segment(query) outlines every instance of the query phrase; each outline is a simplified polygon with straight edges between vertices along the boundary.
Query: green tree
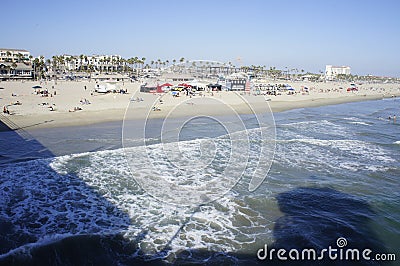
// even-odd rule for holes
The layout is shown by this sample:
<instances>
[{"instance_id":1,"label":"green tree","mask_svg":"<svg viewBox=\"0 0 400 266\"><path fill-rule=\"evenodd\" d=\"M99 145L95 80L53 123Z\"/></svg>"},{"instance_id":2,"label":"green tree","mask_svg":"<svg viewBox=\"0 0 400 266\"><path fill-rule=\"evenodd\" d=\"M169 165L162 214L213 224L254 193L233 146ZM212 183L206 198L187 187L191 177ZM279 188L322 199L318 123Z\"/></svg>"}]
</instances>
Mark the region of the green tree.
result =
<instances>
[{"instance_id":1,"label":"green tree","mask_svg":"<svg viewBox=\"0 0 400 266\"><path fill-rule=\"evenodd\" d=\"M146 58L144 57L142 57L141 60L142 67L141 68L143 69L145 64Z\"/></svg>"},{"instance_id":2,"label":"green tree","mask_svg":"<svg viewBox=\"0 0 400 266\"><path fill-rule=\"evenodd\" d=\"M17 60L19 63L23 61L23 56L20 52L19 54L18 52L17 57L18 60Z\"/></svg>"},{"instance_id":3,"label":"green tree","mask_svg":"<svg viewBox=\"0 0 400 266\"><path fill-rule=\"evenodd\" d=\"M8 58L5 60L8 62L12 62L13 60L14 59L9 57L11 57L11 52L9 51L7 51L6 54Z\"/></svg>"}]
</instances>

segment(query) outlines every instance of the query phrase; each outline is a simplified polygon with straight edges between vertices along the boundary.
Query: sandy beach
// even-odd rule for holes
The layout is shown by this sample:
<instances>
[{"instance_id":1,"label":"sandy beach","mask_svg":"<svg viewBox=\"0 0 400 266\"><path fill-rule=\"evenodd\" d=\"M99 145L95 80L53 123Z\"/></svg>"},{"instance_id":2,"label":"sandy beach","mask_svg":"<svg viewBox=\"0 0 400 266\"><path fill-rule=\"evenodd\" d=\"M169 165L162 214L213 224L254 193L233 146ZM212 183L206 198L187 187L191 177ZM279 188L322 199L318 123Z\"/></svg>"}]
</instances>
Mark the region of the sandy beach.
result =
<instances>
[{"instance_id":1,"label":"sandy beach","mask_svg":"<svg viewBox=\"0 0 400 266\"><path fill-rule=\"evenodd\" d=\"M251 101L255 112L264 112L270 108L274 112L278 112L298 108L309 107L378 99L400 96L400 84L366 84L358 85L358 91L352 92L347 92L348 83L330 82L322 83L300 82L289 82L298 91L293 95L282 94L277 96L245 95L233 92L203 92L202 95L174 97L169 93L161 94L143 93L139 92L140 83L120 82L117 87L127 90L127 94L113 93L104 94L93 92L97 84L93 81L51 81L42 83L31 81L9 81L0 83L0 104L2 108L6 107L11 114L1 114L1 120L13 129L28 129L82 125L113 121L123 121L127 108L135 108L134 112L129 112L127 119L159 118L167 115L176 116L192 116L200 114L215 115L221 115L229 113L232 109L242 114L251 112L246 102ZM49 94L45 98L31 87L40 85L42 90L47 90ZM303 86L309 87L309 93L300 91ZM151 111L153 106L161 110ZM73 111L75 107L82 110ZM278 81L274 83L283 83Z\"/></svg>"}]
</instances>

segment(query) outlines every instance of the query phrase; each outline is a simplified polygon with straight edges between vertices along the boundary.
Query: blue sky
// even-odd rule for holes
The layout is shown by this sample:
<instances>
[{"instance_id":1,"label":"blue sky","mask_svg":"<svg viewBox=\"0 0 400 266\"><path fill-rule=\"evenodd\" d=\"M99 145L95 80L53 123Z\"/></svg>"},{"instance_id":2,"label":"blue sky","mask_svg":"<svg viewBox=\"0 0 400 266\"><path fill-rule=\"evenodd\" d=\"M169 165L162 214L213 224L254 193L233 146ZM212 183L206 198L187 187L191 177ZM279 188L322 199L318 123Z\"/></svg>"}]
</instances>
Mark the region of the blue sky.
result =
<instances>
[{"instance_id":1,"label":"blue sky","mask_svg":"<svg viewBox=\"0 0 400 266\"><path fill-rule=\"evenodd\" d=\"M147 61L185 58L190 60L201 59L215 60L237 64L274 66L278 68L295 68L316 72L324 69L326 64L351 66L354 74L370 74L400 76L400 1L343 0L325 1L316 0L292 1L287 0L273 1L266 0L228 1L208 0L188 1L172 0L122 1L118 0L108 1L58 0L44 1L2 0L2 19L3 23L0 46L7 48L21 48L29 50L34 56L43 55L47 57L58 54L119 54L125 57L145 57Z\"/></svg>"}]
</instances>

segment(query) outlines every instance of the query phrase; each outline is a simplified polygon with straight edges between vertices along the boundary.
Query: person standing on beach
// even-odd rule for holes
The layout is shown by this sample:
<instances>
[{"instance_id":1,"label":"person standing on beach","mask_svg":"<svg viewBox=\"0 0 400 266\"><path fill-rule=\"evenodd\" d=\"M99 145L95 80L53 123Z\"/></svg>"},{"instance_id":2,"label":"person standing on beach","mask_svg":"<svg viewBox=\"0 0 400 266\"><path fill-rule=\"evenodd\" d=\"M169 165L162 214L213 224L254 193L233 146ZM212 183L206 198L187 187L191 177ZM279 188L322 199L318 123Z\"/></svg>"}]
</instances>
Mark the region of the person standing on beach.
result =
<instances>
[{"instance_id":1,"label":"person standing on beach","mask_svg":"<svg viewBox=\"0 0 400 266\"><path fill-rule=\"evenodd\" d=\"M10 113L8 109L7 106L4 106L3 109L3 113L7 114L11 114Z\"/></svg>"}]
</instances>

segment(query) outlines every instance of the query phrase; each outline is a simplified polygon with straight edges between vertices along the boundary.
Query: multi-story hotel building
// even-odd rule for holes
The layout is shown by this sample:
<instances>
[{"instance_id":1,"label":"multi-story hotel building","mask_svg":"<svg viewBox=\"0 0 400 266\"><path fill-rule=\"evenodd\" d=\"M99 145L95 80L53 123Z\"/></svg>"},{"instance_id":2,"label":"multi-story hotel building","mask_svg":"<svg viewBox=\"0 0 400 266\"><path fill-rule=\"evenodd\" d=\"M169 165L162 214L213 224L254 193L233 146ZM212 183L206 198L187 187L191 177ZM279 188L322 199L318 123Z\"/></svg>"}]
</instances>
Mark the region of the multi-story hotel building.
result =
<instances>
[{"instance_id":1,"label":"multi-story hotel building","mask_svg":"<svg viewBox=\"0 0 400 266\"><path fill-rule=\"evenodd\" d=\"M124 68L124 63L121 56L117 55L94 55L90 56L82 55L78 56L66 55L62 55L62 64L66 71L85 71L90 70L95 71L106 72L120 71Z\"/></svg>"},{"instance_id":2,"label":"multi-story hotel building","mask_svg":"<svg viewBox=\"0 0 400 266\"><path fill-rule=\"evenodd\" d=\"M338 66L326 65L325 75L327 80L332 80L340 74L349 75L351 74L351 68L348 66Z\"/></svg>"},{"instance_id":3,"label":"multi-story hotel building","mask_svg":"<svg viewBox=\"0 0 400 266\"><path fill-rule=\"evenodd\" d=\"M4 80L11 79L32 78L33 71L30 53L29 51L21 49L10 49L0 48L0 79Z\"/></svg>"}]
</instances>

